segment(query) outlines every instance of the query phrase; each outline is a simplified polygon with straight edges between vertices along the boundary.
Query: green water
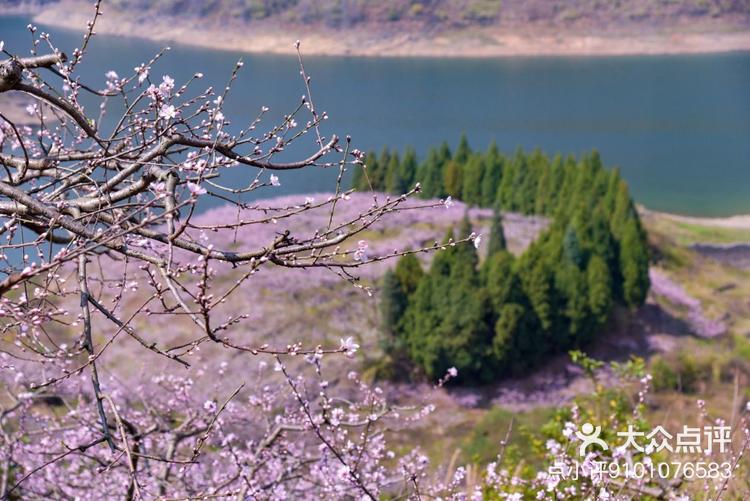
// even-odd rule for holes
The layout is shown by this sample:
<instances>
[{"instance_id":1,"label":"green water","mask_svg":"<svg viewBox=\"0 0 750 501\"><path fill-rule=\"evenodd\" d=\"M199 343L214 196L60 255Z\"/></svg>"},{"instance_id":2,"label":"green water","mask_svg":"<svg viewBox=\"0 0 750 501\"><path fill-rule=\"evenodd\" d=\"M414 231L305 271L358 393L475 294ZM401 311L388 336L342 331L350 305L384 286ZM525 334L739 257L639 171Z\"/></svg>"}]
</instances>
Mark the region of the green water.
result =
<instances>
[{"instance_id":1,"label":"green water","mask_svg":"<svg viewBox=\"0 0 750 501\"><path fill-rule=\"evenodd\" d=\"M518 146L578 154L596 147L607 164L620 166L638 202L657 210L713 216L750 212L750 52L712 55L572 58L440 59L418 58L401 59L338 57L306 57L306 66L313 79L313 93L318 109L327 111L331 118L325 124L326 133L350 134L359 149L414 145L419 153L447 138L454 145L461 132L466 132L473 146L483 148L493 139L509 153ZM304 92L295 57L242 55L246 65L224 112L239 126L254 118L261 105L268 105L276 118L290 111ZM124 76L163 46L154 42L98 35L82 71L83 81L103 88L105 71L112 69ZM199 70L207 75L206 82L222 89L239 54L177 46L153 68L152 75L170 74L180 82ZM335 172L321 170L283 174L281 187L275 193L298 193L332 189ZM0 16L0 38L13 53L27 54L30 36L25 29L28 19ZM69 53L80 44L80 34L42 27ZM250 174L239 169L233 171L231 182L246 185Z\"/></svg>"}]
</instances>

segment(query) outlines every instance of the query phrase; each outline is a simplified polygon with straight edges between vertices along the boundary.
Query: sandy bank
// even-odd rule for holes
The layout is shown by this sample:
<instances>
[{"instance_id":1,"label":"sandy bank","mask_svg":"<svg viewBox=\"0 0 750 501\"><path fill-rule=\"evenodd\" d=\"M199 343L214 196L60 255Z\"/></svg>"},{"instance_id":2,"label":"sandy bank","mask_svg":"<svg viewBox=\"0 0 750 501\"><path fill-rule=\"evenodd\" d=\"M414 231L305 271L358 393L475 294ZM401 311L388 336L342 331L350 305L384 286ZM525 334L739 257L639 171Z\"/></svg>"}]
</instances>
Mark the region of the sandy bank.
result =
<instances>
[{"instance_id":1,"label":"sandy bank","mask_svg":"<svg viewBox=\"0 0 750 501\"><path fill-rule=\"evenodd\" d=\"M652 211L646 208L639 206L639 211L643 214L656 216L678 222L703 226L742 230L750 230L750 215L736 215L724 217L698 217L688 216Z\"/></svg>"},{"instance_id":2,"label":"sandy bank","mask_svg":"<svg viewBox=\"0 0 750 501\"><path fill-rule=\"evenodd\" d=\"M750 50L750 31L704 32L680 32L628 35L615 34L603 36L554 32L510 32L497 26L477 27L462 30L442 31L432 35L406 30L393 34L375 33L370 28L337 30L306 26L260 27L239 23L227 23L220 26L208 26L193 20L173 19L130 20L113 13L103 16L97 23L97 33L145 38L166 44L174 42L198 47L254 53L293 54L293 42L298 39L303 41L303 50L306 55L420 57L497 57L520 56L574 56L688 54ZM77 30L81 30L90 18L90 6L82 4L79 9L55 5L47 7L33 18L37 23Z\"/></svg>"}]
</instances>

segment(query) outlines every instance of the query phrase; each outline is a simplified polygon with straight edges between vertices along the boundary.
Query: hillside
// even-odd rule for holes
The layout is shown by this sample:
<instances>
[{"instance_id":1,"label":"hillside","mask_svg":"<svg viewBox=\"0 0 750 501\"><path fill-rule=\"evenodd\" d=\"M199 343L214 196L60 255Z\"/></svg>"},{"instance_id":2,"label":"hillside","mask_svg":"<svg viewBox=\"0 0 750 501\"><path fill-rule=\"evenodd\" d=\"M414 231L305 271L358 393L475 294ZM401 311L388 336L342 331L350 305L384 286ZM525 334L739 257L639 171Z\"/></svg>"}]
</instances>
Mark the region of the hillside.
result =
<instances>
[{"instance_id":1,"label":"hillside","mask_svg":"<svg viewBox=\"0 0 750 501\"><path fill-rule=\"evenodd\" d=\"M750 49L750 0L636 0L627 2L594 0L461 0L321 0L218 0L207 2L184 0L116 0L105 3L98 31L209 47L256 52L292 52L291 42L299 38L305 42L305 53L375 55L478 56L560 54L609 54L703 52ZM18 12L32 14L38 22L81 30L92 11L91 4L77 0L0 0L0 7L7 13Z\"/></svg>"},{"instance_id":2,"label":"hillside","mask_svg":"<svg viewBox=\"0 0 750 501\"><path fill-rule=\"evenodd\" d=\"M704 398L709 408L726 417L749 396L745 390L732 401L733 384L745 389L750 369L750 344L746 337L750 307L746 300L750 285L750 273L691 251L691 244L736 241L746 238L747 228L715 228L719 220L696 219L687 227L667 214L646 211L642 215L656 259L650 270L654 284L645 305L633 313L619 311L587 352L598 359L625 361L632 355L644 357L653 373L656 392L649 400L649 415L657 421L673 427L696 414L695 398ZM304 331L306 343L335 343L339 338L352 335L363 348L354 360L330 359L327 369L331 375L357 369L369 380L377 371L382 354L379 336L379 279L392 263L374 263L359 272L363 285L374 286L373 297L325 271L306 272L304 280L288 280L294 271L261 273L225 305L226 312L236 311L243 304L254 304L251 318L230 333L240 342L267 342L280 347ZM510 419L514 417L531 428L547 421L556 409L593 390L582 370L571 364L567 354L559 354L540 367L526 374L475 387L457 387L430 393L436 412L403 441L418 442L437 463L459 451L464 459L481 464L494 458L495 444L502 440ZM439 239L450 226L458 225L468 207L457 201L453 207L403 212L398 219L388 216L363 235L373 256L396 246L415 246ZM144 356L135 343L122 341L101 362L109 371L117 367L133 385L156 370L168 369L158 357ZM544 218L506 213L504 228L510 249L519 255L548 224ZM229 374L241 374L248 369L247 360L206 344L197 356L196 367L217 369L222 362ZM177 341L187 319L150 318L147 325L135 324L148 338ZM432 387L426 383L378 382L395 401L420 402ZM341 219L371 204L373 194L354 193L341 209ZM468 214L475 232L488 234L492 213L486 209L470 209ZM239 217L235 209L217 208L198 217L198 222L204 224ZM238 235L240 241L262 241L280 225L262 225L256 232ZM326 218L325 211L306 213L294 228L313 228ZM225 284L231 284L242 272L224 267L220 270ZM287 196L261 202L272 206L288 204L302 198ZM223 231L211 235L215 242L226 245L236 237ZM525 455L525 432L519 429L513 440ZM134 353L142 354L138 362L122 367L122 360L132 360ZM135 291L124 307L126 311L138 302ZM209 391L211 383L195 378L202 391ZM481 242L479 256L486 256L488 241ZM328 194L313 194L314 199L326 198ZM335 378L334 384L347 384L342 378ZM117 264L107 268L114 274Z\"/></svg>"}]
</instances>

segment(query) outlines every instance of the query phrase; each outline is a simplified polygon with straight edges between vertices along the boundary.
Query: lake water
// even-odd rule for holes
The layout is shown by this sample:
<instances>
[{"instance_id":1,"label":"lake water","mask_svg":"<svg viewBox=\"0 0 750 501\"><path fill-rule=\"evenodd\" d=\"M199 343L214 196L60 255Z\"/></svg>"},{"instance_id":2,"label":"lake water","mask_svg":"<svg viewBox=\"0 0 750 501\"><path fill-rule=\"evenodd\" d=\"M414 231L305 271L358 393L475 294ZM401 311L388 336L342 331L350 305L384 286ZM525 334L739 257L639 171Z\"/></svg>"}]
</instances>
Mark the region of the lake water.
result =
<instances>
[{"instance_id":1,"label":"lake water","mask_svg":"<svg viewBox=\"0 0 750 501\"><path fill-rule=\"evenodd\" d=\"M466 132L473 147L484 149L493 138L508 153L520 145L530 149L538 146L548 152L581 153L597 147L607 165L619 165L637 201L653 209L695 215L716 216L750 212L750 52L712 55L669 56L472 59L305 57L305 67L313 79L313 94L318 109L328 111L325 133L350 134L359 149L379 149L384 145L401 148L412 144L420 154L445 139L455 146L461 132ZM295 57L248 55L173 45L173 50L154 67L152 75L170 74L180 83L198 70L206 75L206 83L222 89L236 60L242 55L245 65L225 111L238 126L252 119L265 104L278 116L291 111L304 91ZM81 69L82 81L103 88L105 71L112 69L124 76L151 57L163 44L119 37L97 36ZM297 193L332 190L335 172L310 170L282 175L280 193ZM21 17L0 17L0 36L9 51L27 55L31 38L25 27L29 20ZM81 34L43 27L67 53L80 46ZM245 185L250 176L239 169L233 172L234 182Z\"/></svg>"}]
</instances>

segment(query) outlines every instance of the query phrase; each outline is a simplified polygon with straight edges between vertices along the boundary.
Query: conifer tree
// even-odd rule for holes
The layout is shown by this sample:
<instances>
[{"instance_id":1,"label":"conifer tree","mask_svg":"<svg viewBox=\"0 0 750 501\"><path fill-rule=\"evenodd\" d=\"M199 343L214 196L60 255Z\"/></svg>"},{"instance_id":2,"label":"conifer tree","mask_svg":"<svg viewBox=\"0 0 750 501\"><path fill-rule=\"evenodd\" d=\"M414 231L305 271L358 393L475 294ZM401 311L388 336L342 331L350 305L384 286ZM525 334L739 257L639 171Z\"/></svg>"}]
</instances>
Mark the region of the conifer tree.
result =
<instances>
[{"instance_id":1,"label":"conifer tree","mask_svg":"<svg viewBox=\"0 0 750 501\"><path fill-rule=\"evenodd\" d=\"M424 274L421 264L418 259L414 254L406 254L399 259L395 268L395 274L404 293L408 297L415 292Z\"/></svg>"},{"instance_id":2,"label":"conifer tree","mask_svg":"<svg viewBox=\"0 0 750 501\"><path fill-rule=\"evenodd\" d=\"M533 311L529 306L528 301L524 299L522 303L508 303L503 306L494 327L494 335L492 343L492 351L495 358L496 369L499 373L518 372L525 368L533 366L538 363L543 352L544 334Z\"/></svg>"},{"instance_id":3,"label":"conifer tree","mask_svg":"<svg viewBox=\"0 0 750 501\"><path fill-rule=\"evenodd\" d=\"M409 302L424 274L419 260L412 254L406 254L399 259L394 270L388 270L384 276L380 293L381 330L383 334L382 343L385 352L400 359L405 349L405 340L404 331L406 324L405 315Z\"/></svg>"},{"instance_id":4,"label":"conifer tree","mask_svg":"<svg viewBox=\"0 0 750 501\"><path fill-rule=\"evenodd\" d=\"M611 279L609 268L605 260L600 255L593 255L588 264L587 273L587 279L589 296L588 301L591 312L597 324L602 325L606 322L609 317L613 301Z\"/></svg>"},{"instance_id":5,"label":"conifer tree","mask_svg":"<svg viewBox=\"0 0 750 501\"><path fill-rule=\"evenodd\" d=\"M645 301L649 286L648 265L648 249L637 220L634 216L628 220L624 228L620 245L620 255L623 297L628 306L641 306Z\"/></svg>"},{"instance_id":6,"label":"conifer tree","mask_svg":"<svg viewBox=\"0 0 750 501\"><path fill-rule=\"evenodd\" d=\"M563 257L579 268L584 265L584 253L575 227L571 224L569 224L565 232L563 240Z\"/></svg>"},{"instance_id":7,"label":"conifer tree","mask_svg":"<svg viewBox=\"0 0 750 501\"><path fill-rule=\"evenodd\" d=\"M417 166L416 151L411 147L407 147L403 159L399 165L396 172L395 189L393 193L398 194L402 194L406 193L413 188L416 180Z\"/></svg>"},{"instance_id":8,"label":"conifer tree","mask_svg":"<svg viewBox=\"0 0 750 501\"><path fill-rule=\"evenodd\" d=\"M550 209L553 205L553 172L552 168L545 168L540 172L534 204L533 212L540 215L547 214Z\"/></svg>"},{"instance_id":9,"label":"conifer tree","mask_svg":"<svg viewBox=\"0 0 750 501\"><path fill-rule=\"evenodd\" d=\"M545 353L558 352L588 341L596 330L606 323L615 302L631 306L642 305L649 288L647 239L625 183L616 171L605 171L596 150L581 160L557 155L552 162L538 149L527 155L519 148L507 162L493 142L485 153L472 153L463 135L454 156L445 142L437 149L430 149L424 162L417 169L414 149L407 149L401 162L397 153L384 149L379 158L369 160L377 167L370 175L378 189L400 194L410 189L417 178L421 183L424 198L455 196L470 205L494 206L488 245L488 256L479 270L477 253L473 245L447 245L454 232L446 234L446 251L439 253L426 273L414 255L405 256L383 279L381 309L387 346L407 356L431 378L440 377L453 364L466 376L465 382L490 380L500 374L535 364ZM501 210L551 215L551 224L518 260L506 250ZM473 231L466 214L456 237L464 238ZM366 181L355 173L355 187Z\"/></svg>"},{"instance_id":10,"label":"conifer tree","mask_svg":"<svg viewBox=\"0 0 750 501\"><path fill-rule=\"evenodd\" d=\"M452 153L447 141L443 141L440 146L436 152L438 162L441 166L448 162L452 157Z\"/></svg>"},{"instance_id":11,"label":"conifer tree","mask_svg":"<svg viewBox=\"0 0 750 501\"><path fill-rule=\"evenodd\" d=\"M444 178L443 169L444 161L443 153L435 149L429 149L426 159L420 167L419 172L419 180L422 185L422 197L427 199L432 198L443 198L446 196L444 190Z\"/></svg>"},{"instance_id":12,"label":"conifer tree","mask_svg":"<svg viewBox=\"0 0 750 501\"><path fill-rule=\"evenodd\" d=\"M404 313L408 305L408 301L407 297L404 293L403 288L396 274L393 270L387 270L383 278L380 293L381 331L383 333L382 342L383 348L386 353L390 353L396 350L397 345L400 334L400 329Z\"/></svg>"},{"instance_id":13,"label":"conifer tree","mask_svg":"<svg viewBox=\"0 0 750 501\"><path fill-rule=\"evenodd\" d=\"M628 222L628 220L637 215L628 191L627 184L621 180L618 184L614 198L614 209L610 221L612 232L617 240L623 239L623 232Z\"/></svg>"},{"instance_id":14,"label":"conifer tree","mask_svg":"<svg viewBox=\"0 0 750 501\"><path fill-rule=\"evenodd\" d=\"M528 252L522 257L526 261L525 266L521 266L519 269L523 289L538 319L543 330L548 331L552 330L555 313L554 280L553 271L548 265L543 258L536 259L530 256Z\"/></svg>"},{"instance_id":15,"label":"conifer tree","mask_svg":"<svg viewBox=\"0 0 750 501\"><path fill-rule=\"evenodd\" d=\"M400 166L401 164L398 152L394 151L390 156L387 166L385 181L385 192L390 193L399 194L398 189L403 184L403 180L400 177Z\"/></svg>"},{"instance_id":16,"label":"conifer tree","mask_svg":"<svg viewBox=\"0 0 750 501\"><path fill-rule=\"evenodd\" d=\"M587 286L587 275L577 266L569 261L563 263L556 271L556 289L562 293L560 298L563 308L564 324L555 329L556 335L554 350L561 351L570 347L579 342L587 340L592 326L590 311L588 307L589 301Z\"/></svg>"},{"instance_id":17,"label":"conifer tree","mask_svg":"<svg viewBox=\"0 0 750 501\"><path fill-rule=\"evenodd\" d=\"M496 253L507 248L507 246L503 226L502 214L499 209L495 208L493 211L493 215L490 228L490 235L488 247L488 256L491 256Z\"/></svg>"},{"instance_id":18,"label":"conifer tree","mask_svg":"<svg viewBox=\"0 0 750 501\"><path fill-rule=\"evenodd\" d=\"M522 303L523 292L520 281L514 267L515 259L513 255L507 251L502 250L489 256L483 267L484 282L488 292L491 304L495 313L499 313L503 305L509 303Z\"/></svg>"},{"instance_id":19,"label":"conifer tree","mask_svg":"<svg viewBox=\"0 0 750 501\"><path fill-rule=\"evenodd\" d=\"M447 195L460 199L462 194L463 180L463 164L460 164L454 160L450 160L445 164L443 173L444 175L444 190Z\"/></svg>"},{"instance_id":20,"label":"conifer tree","mask_svg":"<svg viewBox=\"0 0 750 501\"><path fill-rule=\"evenodd\" d=\"M388 148L384 147L376 161L373 164L372 170L368 173L373 190L378 191L386 191L386 181L387 169L390 162L390 158L391 154Z\"/></svg>"},{"instance_id":21,"label":"conifer tree","mask_svg":"<svg viewBox=\"0 0 750 501\"><path fill-rule=\"evenodd\" d=\"M484 174L482 178L481 197L480 205L484 207L491 207L495 202L503 173L503 166L504 160L497 147L496 143L493 141L490 145L484 157Z\"/></svg>"},{"instance_id":22,"label":"conifer tree","mask_svg":"<svg viewBox=\"0 0 750 501\"><path fill-rule=\"evenodd\" d=\"M475 206L481 204L481 198L482 182L485 171L485 164L481 155L476 154L472 154L466 162L463 175L461 200L468 205Z\"/></svg>"},{"instance_id":23,"label":"conifer tree","mask_svg":"<svg viewBox=\"0 0 750 501\"><path fill-rule=\"evenodd\" d=\"M514 184L517 178L519 166L517 162L511 160L506 162L504 166L500 184L497 190L495 202L496 206L506 211L515 211L514 202Z\"/></svg>"},{"instance_id":24,"label":"conifer tree","mask_svg":"<svg viewBox=\"0 0 750 501\"><path fill-rule=\"evenodd\" d=\"M421 366L429 378L439 377L453 364L466 375L466 381L477 380L488 380L493 374L487 358L490 348L492 334L487 321L490 313L488 297L479 285L475 267L478 259L474 247L469 244L450 246L443 252L436 255L430 270L420 282L408 308L409 326L407 336L411 358ZM468 229L466 220L459 231L460 236ZM446 235L445 244L452 238L452 232Z\"/></svg>"},{"instance_id":25,"label":"conifer tree","mask_svg":"<svg viewBox=\"0 0 750 501\"><path fill-rule=\"evenodd\" d=\"M469 145L468 140L465 133L462 133L460 138L459 143L454 155L453 154L453 159L457 164L462 165L466 163L471 155L472 151Z\"/></svg>"}]
</instances>

